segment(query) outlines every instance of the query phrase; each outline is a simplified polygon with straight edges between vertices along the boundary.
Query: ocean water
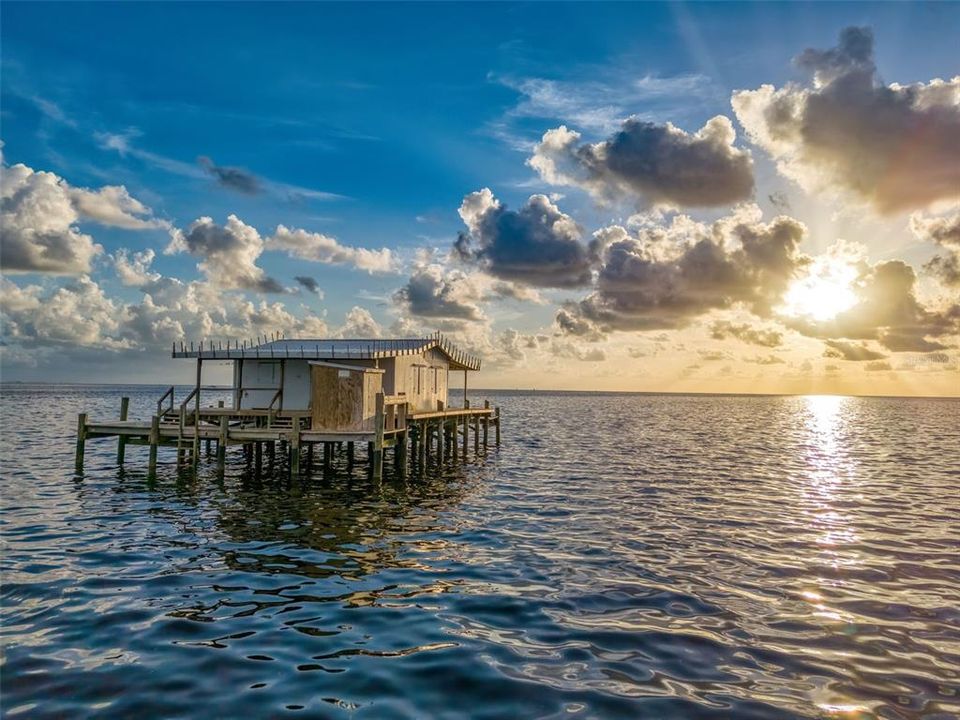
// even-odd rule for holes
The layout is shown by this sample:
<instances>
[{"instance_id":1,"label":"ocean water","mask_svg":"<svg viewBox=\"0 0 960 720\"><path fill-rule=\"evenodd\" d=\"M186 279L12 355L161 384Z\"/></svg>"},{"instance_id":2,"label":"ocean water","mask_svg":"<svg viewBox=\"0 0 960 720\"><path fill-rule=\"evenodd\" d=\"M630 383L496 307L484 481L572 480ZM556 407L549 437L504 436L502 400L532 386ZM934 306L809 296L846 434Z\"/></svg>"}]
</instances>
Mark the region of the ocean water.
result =
<instances>
[{"instance_id":1,"label":"ocean water","mask_svg":"<svg viewBox=\"0 0 960 720\"><path fill-rule=\"evenodd\" d=\"M503 407L503 445L478 459L412 479L371 482L362 471L289 480L281 467L260 480L248 476L238 450L232 450L224 480L205 462L196 475L176 473L172 449L161 449L158 478L147 481L145 448L129 447L125 469L115 467L115 441L89 441L84 475L72 472L76 412L115 418L121 394L131 395L131 416L146 416L160 393L155 387L7 386L2 392L2 668L2 715L12 718L295 717L336 718L948 718L960 716L960 400L523 393L475 393Z\"/></svg>"}]
</instances>

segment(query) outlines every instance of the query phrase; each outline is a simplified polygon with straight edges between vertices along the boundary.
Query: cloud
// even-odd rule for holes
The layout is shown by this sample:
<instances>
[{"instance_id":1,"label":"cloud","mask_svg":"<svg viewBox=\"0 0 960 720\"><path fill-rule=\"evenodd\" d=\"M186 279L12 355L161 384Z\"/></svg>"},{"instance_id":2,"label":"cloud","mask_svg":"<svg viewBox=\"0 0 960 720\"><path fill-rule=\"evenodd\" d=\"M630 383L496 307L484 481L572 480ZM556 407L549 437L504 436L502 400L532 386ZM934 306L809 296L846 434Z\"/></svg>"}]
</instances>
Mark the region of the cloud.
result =
<instances>
[{"instance_id":1,"label":"cloud","mask_svg":"<svg viewBox=\"0 0 960 720\"><path fill-rule=\"evenodd\" d=\"M625 121L619 130L607 140L593 144L580 142L580 134L563 126L547 131L527 162L549 184L580 187L602 201L631 198L644 205L686 208L728 205L750 199L754 185L752 161L749 151L734 148L735 132L729 118L717 116L708 121L697 133L689 134L669 123L661 125L632 118Z\"/></svg>"},{"instance_id":2,"label":"cloud","mask_svg":"<svg viewBox=\"0 0 960 720\"><path fill-rule=\"evenodd\" d=\"M872 362L868 362L864 367L865 370L869 372L888 371L892 371L892 367L889 362L881 361L876 361Z\"/></svg>"},{"instance_id":3,"label":"cloud","mask_svg":"<svg viewBox=\"0 0 960 720\"><path fill-rule=\"evenodd\" d=\"M729 337L735 338L746 343L766 347L777 347L781 345L783 337L782 333L774 330L756 328L748 324L737 324L726 321L715 321L710 327L711 337L718 340L723 340Z\"/></svg>"},{"instance_id":4,"label":"cloud","mask_svg":"<svg viewBox=\"0 0 960 720\"><path fill-rule=\"evenodd\" d=\"M960 213L956 213L951 216L927 217L915 212L910 219L910 226L915 236L922 240L936 244L944 248L947 252L935 256L924 266L925 270L935 276L945 285L960 287Z\"/></svg>"},{"instance_id":5,"label":"cloud","mask_svg":"<svg viewBox=\"0 0 960 720\"><path fill-rule=\"evenodd\" d=\"M709 225L698 223L685 216L676 217L668 227L642 229L635 236L617 225L595 233L595 245L600 256L600 266L595 290L581 301L568 304L557 316L561 328L572 327L581 335L592 325L602 331L664 329L683 327L702 314L740 304L761 317L768 315L800 268L806 265L808 258L797 251L806 231L803 223L783 215L765 224L760 221L760 210L754 207L746 207Z\"/></svg>"},{"instance_id":6,"label":"cloud","mask_svg":"<svg viewBox=\"0 0 960 720\"><path fill-rule=\"evenodd\" d=\"M477 264L486 272L501 279L534 286L568 288L589 284L591 260L587 248L581 241L582 232L573 219L559 210L545 195L534 195L517 211L510 210L496 199L488 188L484 188L465 197L458 212L469 231L460 235L454 247L459 259Z\"/></svg>"},{"instance_id":7,"label":"cloud","mask_svg":"<svg viewBox=\"0 0 960 720\"><path fill-rule=\"evenodd\" d=\"M319 285L315 278L307 276L295 276L296 282L309 292L317 295L321 295Z\"/></svg>"},{"instance_id":8,"label":"cloud","mask_svg":"<svg viewBox=\"0 0 960 720\"><path fill-rule=\"evenodd\" d=\"M0 203L0 246L3 269L7 272L31 272L53 274L81 274L90 272L92 260L104 250L90 235L81 231L77 224L86 220L109 226L138 230L170 227L167 222L152 217L151 209L131 197L124 186L106 186L97 190L73 187L54 173L34 170L21 163L10 167L3 167Z\"/></svg>"},{"instance_id":9,"label":"cloud","mask_svg":"<svg viewBox=\"0 0 960 720\"><path fill-rule=\"evenodd\" d=\"M372 316L370 312L363 308L355 305L347 314L343 325L338 332L339 337L346 338L377 338L381 337L383 333L383 329Z\"/></svg>"},{"instance_id":10,"label":"cloud","mask_svg":"<svg viewBox=\"0 0 960 720\"><path fill-rule=\"evenodd\" d=\"M598 68L594 78L606 78L605 80L553 79L534 77L496 77L496 81L520 94L518 103L506 113L503 123L508 125L514 120L529 118L559 120L592 130L611 132L640 106L662 114L675 114L689 107L691 97L702 97L713 93L712 83L706 75L692 74L664 77L647 74L640 77L610 67Z\"/></svg>"},{"instance_id":11,"label":"cloud","mask_svg":"<svg viewBox=\"0 0 960 720\"><path fill-rule=\"evenodd\" d=\"M872 350L863 343L854 343L835 340L826 340L827 349L823 353L825 357L841 359L858 362L884 359L887 356L880 352Z\"/></svg>"},{"instance_id":12,"label":"cloud","mask_svg":"<svg viewBox=\"0 0 960 720\"><path fill-rule=\"evenodd\" d=\"M823 339L862 340L876 340L882 347L894 352L928 352L942 350L947 347L941 340L960 333L960 303L949 302L940 307L928 307L918 300L915 292L916 274L911 266L898 259L871 265L861 260L853 288L856 299L855 304L830 319L818 320L802 317L781 316L781 322L806 335Z\"/></svg>"},{"instance_id":13,"label":"cloud","mask_svg":"<svg viewBox=\"0 0 960 720\"><path fill-rule=\"evenodd\" d=\"M186 252L202 259L198 267L211 282L224 289L240 289L266 293L284 293L284 287L255 264L264 249L264 242L256 229L244 223L234 215L230 215L225 225L219 226L209 217L202 217L193 222L185 231L177 230L172 233L172 239L165 252L171 254Z\"/></svg>"},{"instance_id":14,"label":"cloud","mask_svg":"<svg viewBox=\"0 0 960 720\"><path fill-rule=\"evenodd\" d=\"M457 270L445 270L441 265L434 263L417 267L410 277L407 283L394 294L394 300L402 306L410 314L422 317L466 321L481 321L485 319L479 303L483 296L483 291L471 276Z\"/></svg>"},{"instance_id":15,"label":"cloud","mask_svg":"<svg viewBox=\"0 0 960 720\"><path fill-rule=\"evenodd\" d=\"M279 224L274 233L267 241L266 249L284 251L292 257L325 264L348 264L371 273L384 273L394 271L394 257L389 249L372 250L341 245L335 238L319 233L311 232L301 229L291 229Z\"/></svg>"},{"instance_id":16,"label":"cloud","mask_svg":"<svg viewBox=\"0 0 960 720\"><path fill-rule=\"evenodd\" d=\"M122 248L114 253L113 260L115 269L118 277L124 286L142 288L146 287L160 280L161 275L149 269L155 257L155 250L149 249L141 252L131 253L128 249Z\"/></svg>"},{"instance_id":17,"label":"cloud","mask_svg":"<svg viewBox=\"0 0 960 720\"><path fill-rule=\"evenodd\" d=\"M246 195L255 195L263 192L263 187L259 179L252 173L242 168L216 165L210 157L200 156L197 161L201 168L217 181L220 186Z\"/></svg>"},{"instance_id":18,"label":"cloud","mask_svg":"<svg viewBox=\"0 0 960 720\"><path fill-rule=\"evenodd\" d=\"M772 155L780 171L809 191L842 190L864 199L880 212L888 214L927 206L937 201L960 197L960 77L906 85L881 83L873 57L873 35L869 28L848 27L842 31L838 46L828 50L805 50L796 60L797 65L813 75L809 86L789 84L779 90L769 85L732 94L734 112L752 140Z\"/></svg>"},{"instance_id":19,"label":"cloud","mask_svg":"<svg viewBox=\"0 0 960 720\"><path fill-rule=\"evenodd\" d=\"M764 356L758 355L751 358L746 357L742 358L744 362L761 365L766 365L783 364L786 362L780 357L773 354L768 354Z\"/></svg>"}]
</instances>

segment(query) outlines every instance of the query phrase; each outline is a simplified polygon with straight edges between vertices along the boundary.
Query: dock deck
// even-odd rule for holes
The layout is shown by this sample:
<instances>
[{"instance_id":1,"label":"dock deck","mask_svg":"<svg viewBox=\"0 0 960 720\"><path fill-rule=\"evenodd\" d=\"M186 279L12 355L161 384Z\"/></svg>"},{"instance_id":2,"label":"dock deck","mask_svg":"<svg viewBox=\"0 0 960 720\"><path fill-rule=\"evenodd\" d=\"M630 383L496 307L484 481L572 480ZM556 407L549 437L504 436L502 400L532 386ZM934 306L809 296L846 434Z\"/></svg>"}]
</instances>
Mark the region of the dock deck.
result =
<instances>
[{"instance_id":1,"label":"dock deck","mask_svg":"<svg viewBox=\"0 0 960 720\"><path fill-rule=\"evenodd\" d=\"M126 445L148 445L150 450L148 471L155 474L158 447L176 447L178 465L199 463L201 440L209 453L215 444L218 470L223 472L227 448L242 445L246 460L260 473L264 449L272 459L278 446L288 455L291 476L300 475L302 455L306 450L308 467L312 466L315 445L322 445L324 468L328 467L334 454L346 450L348 464L353 464L356 444L366 444L370 470L374 477L381 478L384 452L392 448L395 467L402 477L413 471L423 472L431 458L440 463L467 457L471 436L475 455L488 448L492 427L496 445L500 444L500 411L487 402L481 407L466 407L423 412L409 412L405 397L377 394L377 413L371 428L342 430L313 429L310 411L286 411L213 407L188 407L191 397L174 408L171 387L169 405L165 408L166 394L158 404L157 412L149 421L128 419L129 398L122 398L119 419L91 420L85 413L78 416L76 459L77 472L82 472L86 440L118 438L117 463L124 464Z\"/></svg>"}]
</instances>

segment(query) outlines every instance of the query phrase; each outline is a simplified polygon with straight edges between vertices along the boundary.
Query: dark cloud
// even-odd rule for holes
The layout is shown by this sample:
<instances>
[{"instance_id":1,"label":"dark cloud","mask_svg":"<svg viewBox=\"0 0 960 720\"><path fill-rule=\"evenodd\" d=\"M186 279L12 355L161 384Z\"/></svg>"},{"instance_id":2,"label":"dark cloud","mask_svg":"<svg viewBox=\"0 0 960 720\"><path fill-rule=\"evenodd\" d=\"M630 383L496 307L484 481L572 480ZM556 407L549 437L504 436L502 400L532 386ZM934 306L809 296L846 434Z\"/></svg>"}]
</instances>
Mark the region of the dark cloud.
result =
<instances>
[{"instance_id":1,"label":"dark cloud","mask_svg":"<svg viewBox=\"0 0 960 720\"><path fill-rule=\"evenodd\" d=\"M779 347L782 343L783 335L779 331L757 328L745 323L737 324L726 321L716 321L710 327L711 338L722 340L732 337L740 340L746 343L766 347Z\"/></svg>"},{"instance_id":2,"label":"dark cloud","mask_svg":"<svg viewBox=\"0 0 960 720\"><path fill-rule=\"evenodd\" d=\"M762 356L758 355L751 358L742 358L744 362L761 365L766 365L783 364L786 362L780 357L773 354L767 354L769 355Z\"/></svg>"},{"instance_id":3,"label":"dark cloud","mask_svg":"<svg viewBox=\"0 0 960 720\"><path fill-rule=\"evenodd\" d=\"M582 232L571 217L563 213L544 195L534 195L517 211L509 210L495 198L489 189L484 188L465 197L459 212L469 231L460 235L454 246L455 253L462 260L477 264L490 274L502 279L533 286L569 288L587 285L591 278L591 259L587 248L581 241Z\"/></svg>"},{"instance_id":4,"label":"dark cloud","mask_svg":"<svg viewBox=\"0 0 960 720\"><path fill-rule=\"evenodd\" d=\"M242 289L265 293L281 293L286 291L281 284L269 276L255 263L264 249L264 242L256 229L244 223L234 215L230 215L224 226L218 226L210 217L202 217L195 221L184 231L176 231L166 253L187 252L202 259L198 266L211 282L225 289Z\"/></svg>"},{"instance_id":5,"label":"dark cloud","mask_svg":"<svg viewBox=\"0 0 960 720\"><path fill-rule=\"evenodd\" d=\"M261 193L263 189L262 183L255 175L244 169L238 167L222 166L216 165L211 158L201 155L198 159L198 164L223 187L243 194L254 195Z\"/></svg>"},{"instance_id":6,"label":"dark cloud","mask_svg":"<svg viewBox=\"0 0 960 720\"><path fill-rule=\"evenodd\" d=\"M915 214L911 217L911 228L915 235L922 240L942 246L947 252L938 255L931 259L924 267L926 271L935 276L945 285L960 287L960 212L951 216L925 217Z\"/></svg>"},{"instance_id":7,"label":"dark cloud","mask_svg":"<svg viewBox=\"0 0 960 720\"><path fill-rule=\"evenodd\" d=\"M846 28L841 34L838 47L827 50L805 50L797 59L797 65L811 73L814 80L807 88L791 84L778 90L767 84L756 90L735 92L732 99L735 113L753 141L768 151L777 161L779 170L811 191L832 188L847 190L867 201L883 214L924 207L936 201L960 197L960 75L948 81L936 79L926 84L886 85L879 80L874 62L872 33L869 28Z\"/></svg>"},{"instance_id":8,"label":"dark cloud","mask_svg":"<svg viewBox=\"0 0 960 720\"><path fill-rule=\"evenodd\" d=\"M319 294L319 285L315 278L307 276L295 276L295 280L304 288L308 291L315 294Z\"/></svg>"},{"instance_id":9,"label":"dark cloud","mask_svg":"<svg viewBox=\"0 0 960 720\"><path fill-rule=\"evenodd\" d=\"M580 135L562 126L546 133L527 162L550 184L579 186L602 199L633 197L644 204L682 207L721 206L743 201L751 197L754 186L752 160L748 151L734 148L735 132L729 118L717 116L710 120L697 133L689 134L669 123L661 125L632 118L625 121L618 132L603 142L579 144Z\"/></svg>"},{"instance_id":10,"label":"dark cloud","mask_svg":"<svg viewBox=\"0 0 960 720\"><path fill-rule=\"evenodd\" d=\"M579 302L568 304L557 319L562 328L574 326L573 319L586 321L602 330L640 330L683 327L704 313L741 304L761 316L768 315L800 268L806 265L808 259L796 250L805 233L804 225L793 219L781 216L766 224L761 223L756 212L744 210L709 226L695 223L688 218L676 218L670 227L645 229L633 237L622 228L608 229L597 249L600 265L595 291Z\"/></svg>"},{"instance_id":11,"label":"dark cloud","mask_svg":"<svg viewBox=\"0 0 960 720\"><path fill-rule=\"evenodd\" d=\"M889 362L881 361L876 361L872 362L868 362L864 367L865 370L869 372L886 371L891 371L892 367Z\"/></svg>"},{"instance_id":12,"label":"dark cloud","mask_svg":"<svg viewBox=\"0 0 960 720\"><path fill-rule=\"evenodd\" d=\"M826 357L858 362L884 359L887 356L882 353L871 349L863 343L854 343L836 340L826 340L827 349L823 352Z\"/></svg>"},{"instance_id":13,"label":"dark cloud","mask_svg":"<svg viewBox=\"0 0 960 720\"><path fill-rule=\"evenodd\" d=\"M478 304L482 294L480 290L469 276L459 271L444 271L440 265L425 265L415 269L407 283L394 294L395 301L405 306L410 314L424 317L468 321L479 321L485 318Z\"/></svg>"}]
</instances>

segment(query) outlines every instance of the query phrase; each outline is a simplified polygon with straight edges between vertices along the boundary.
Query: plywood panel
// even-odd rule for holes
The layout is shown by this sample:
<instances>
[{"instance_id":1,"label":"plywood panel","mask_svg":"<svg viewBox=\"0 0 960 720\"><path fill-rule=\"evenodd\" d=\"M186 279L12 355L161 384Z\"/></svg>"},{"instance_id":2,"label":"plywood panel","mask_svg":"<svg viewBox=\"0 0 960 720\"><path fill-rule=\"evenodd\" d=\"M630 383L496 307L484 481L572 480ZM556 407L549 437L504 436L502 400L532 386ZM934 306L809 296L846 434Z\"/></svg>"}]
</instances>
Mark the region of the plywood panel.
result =
<instances>
[{"instance_id":1,"label":"plywood panel","mask_svg":"<svg viewBox=\"0 0 960 720\"><path fill-rule=\"evenodd\" d=\"M314 365L311 370L313 430L372 430L375 410L375 396L382 386L382 376L378 373L365 373Z\"/></svg>"}]
</instances>

